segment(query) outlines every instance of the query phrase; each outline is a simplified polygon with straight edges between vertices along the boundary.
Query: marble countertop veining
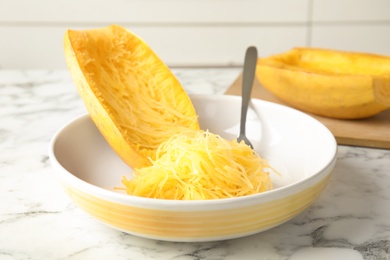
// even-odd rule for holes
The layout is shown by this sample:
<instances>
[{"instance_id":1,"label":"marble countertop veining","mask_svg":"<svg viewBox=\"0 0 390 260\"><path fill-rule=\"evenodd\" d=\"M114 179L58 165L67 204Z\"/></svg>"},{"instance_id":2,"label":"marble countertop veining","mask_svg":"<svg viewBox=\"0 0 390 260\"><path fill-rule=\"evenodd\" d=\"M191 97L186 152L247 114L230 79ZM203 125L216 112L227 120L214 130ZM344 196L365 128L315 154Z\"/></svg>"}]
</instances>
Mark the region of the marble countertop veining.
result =
<instances>
[{"instance_id":1,"label":"marble countertop veining","mask_svg":"<svg viewBox=\"0 0 390 260\"><path fill-rule=\"evenodd\" d=\"M340 259L390 259L390 150L343 146L339 146L337 163L330 183L315 203L301 214L286 223L265 232L238 239L201 243L180 243L156 241L137 237L111 229L97 222L75 206L67 196L54 174L48 159L48 145L53 134L63 125L86 111L67 71L16 71L0 70L0 255L0 259L173 259L178 260L215 259L273 259L277 260ZM223 94L227 87L232 84L240 72L239 68L223 69L172 69L189 93Z\"/></svg>"}]
</instances>

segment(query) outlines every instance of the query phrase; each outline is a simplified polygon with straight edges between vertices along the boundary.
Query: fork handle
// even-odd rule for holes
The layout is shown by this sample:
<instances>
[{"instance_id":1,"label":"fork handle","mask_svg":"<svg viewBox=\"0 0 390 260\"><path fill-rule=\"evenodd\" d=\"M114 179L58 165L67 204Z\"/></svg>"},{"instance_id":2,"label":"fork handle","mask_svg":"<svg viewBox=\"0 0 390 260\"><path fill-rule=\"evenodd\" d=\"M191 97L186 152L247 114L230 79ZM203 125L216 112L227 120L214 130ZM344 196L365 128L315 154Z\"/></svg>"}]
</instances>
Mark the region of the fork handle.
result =
<instances>
[{"instance_id":1,"label":"fork handle","mask_svg":"<svg viewBox=\"0 0 390 260\"><path fill-rule=\"evenodd\" d=\"M250 45L246 51L243 70L242 87L242 96L241 115L240 134L245 134L246 126L246 120L249 103L253 86L254 79L255 75L257 60L258 56L256 47Z\"/></svg>"}]
</instances>

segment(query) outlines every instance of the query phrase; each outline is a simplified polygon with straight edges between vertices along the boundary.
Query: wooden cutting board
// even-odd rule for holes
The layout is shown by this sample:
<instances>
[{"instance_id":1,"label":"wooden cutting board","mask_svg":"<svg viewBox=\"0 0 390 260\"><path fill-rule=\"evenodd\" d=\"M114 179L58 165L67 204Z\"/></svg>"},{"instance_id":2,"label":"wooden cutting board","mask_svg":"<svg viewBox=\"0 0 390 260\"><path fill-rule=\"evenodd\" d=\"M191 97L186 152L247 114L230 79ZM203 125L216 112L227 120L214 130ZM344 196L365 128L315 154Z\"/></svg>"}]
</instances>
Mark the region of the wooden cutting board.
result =
<instances>
[{"instance_id":1,"label":"wooden cutting board","mask_svg":"<svg viewBox=\"0 0 390 260\"><path fill-rule=\"evenodd\" d=\"M390 149L390 110L388 110L368 119L350 120L345 120L333 119L310 114L312 116L324 124L334 135L338 144L345 145ZM255 79L253 88L252 97L288 106L287 104L277 98L271 93L263 87L257 79ZM236 80L229 88L225 94L234 95L241 95L242 74Z\"/></svg>"}]
</instances>

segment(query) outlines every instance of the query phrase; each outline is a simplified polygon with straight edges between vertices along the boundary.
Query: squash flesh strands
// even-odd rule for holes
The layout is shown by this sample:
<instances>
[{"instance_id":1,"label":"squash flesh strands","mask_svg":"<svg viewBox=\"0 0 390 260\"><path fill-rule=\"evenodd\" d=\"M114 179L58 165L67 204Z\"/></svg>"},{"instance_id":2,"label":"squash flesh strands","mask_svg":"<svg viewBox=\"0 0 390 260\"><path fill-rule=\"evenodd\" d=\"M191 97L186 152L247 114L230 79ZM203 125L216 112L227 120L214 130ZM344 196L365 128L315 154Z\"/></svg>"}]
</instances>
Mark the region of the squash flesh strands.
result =
<instances>
[{"instance_id":1,"label":"squash flesh strands","mask_svg":"<svg viewBox=\"0 0 390 260\"><path fill-rule=\"evenodd\" d=\"M90 116L102 134L113 149L129 166L135 169L135 178L130 180L122 179L128 194L146 197L168 199L211 199L249 195L271 189L272 185L269 175L264 169L269 168L268 164L243 143L230 142L216 135L200 130L195 110L187 94L169 69L143 41L133 34L120 26L113 25L105 28L80 31L68 30L65 36L65 54L69 69Z\"/></svg>"},{"instance_id":2,"label":"squash flesh strands","mask_svg":"<svg viewBox=\"0 0 390 260\"><path fill-rule=\"evenodd\" d=\"M235 140L229 141L207 131L197 130L192 131L188 131L174 135L160 146L157 151L156 158L150 166L134 170L135 177L129 180L125 178L122 181L126 188L127 193L133 195L152 198L182 200L198 200L227 198L243 196L259 193L272 189L272 182L268 172L273 170L266 161L253 152L251 148L243 142L239 143Z\"/></svg>"}]
</instances>

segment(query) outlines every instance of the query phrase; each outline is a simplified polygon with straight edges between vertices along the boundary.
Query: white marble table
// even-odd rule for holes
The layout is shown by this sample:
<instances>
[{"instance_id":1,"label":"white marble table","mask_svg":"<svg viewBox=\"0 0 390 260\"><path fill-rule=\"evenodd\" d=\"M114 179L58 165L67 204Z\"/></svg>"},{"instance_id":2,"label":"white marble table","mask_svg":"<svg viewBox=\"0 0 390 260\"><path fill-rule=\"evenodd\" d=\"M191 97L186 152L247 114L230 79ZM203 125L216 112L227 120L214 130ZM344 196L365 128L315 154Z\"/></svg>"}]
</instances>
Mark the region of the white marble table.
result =
<instances>
[{"instance_id":1,"label":"white marble table","mask_svg":"<svg viewBox=\"0 0 390 260\"><path fill-rule=\"evenodd\" d=\"M155 241L129 235L109 228L99 223L74 206L63 190L60 184L54 175L48 159L48 144L55 131L65 123L86 111L67 71L0 71L0 259L167 259L184 260L207 259L288 259L292 260L321 259L390 259L390 151L386 150L344 146L339 146L338 161L329 185L315 203L304 212L287 223L262 233L243 238L224 241L201 243L179 243ZM173 70L189 93L222 94L238 76L240 69L177 69Z\"/></svg>"}]
</instances>

